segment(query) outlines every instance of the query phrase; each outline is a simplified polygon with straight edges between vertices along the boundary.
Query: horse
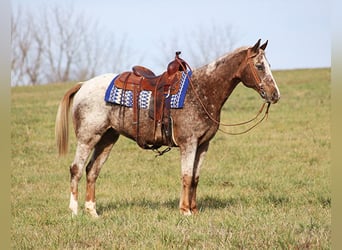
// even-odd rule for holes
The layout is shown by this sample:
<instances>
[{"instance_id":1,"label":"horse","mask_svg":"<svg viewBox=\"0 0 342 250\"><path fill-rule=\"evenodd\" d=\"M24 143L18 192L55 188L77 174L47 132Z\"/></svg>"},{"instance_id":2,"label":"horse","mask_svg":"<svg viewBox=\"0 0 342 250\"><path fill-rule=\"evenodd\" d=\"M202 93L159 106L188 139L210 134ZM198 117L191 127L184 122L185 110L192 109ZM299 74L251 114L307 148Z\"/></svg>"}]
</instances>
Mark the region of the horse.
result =
<instances>
[{"instance_id":1,"label":"horse","mask_svg":"<svg viewBox=\"0 0 342 250\"><path fill-rule=\"evenodd\" d=\"M179 147L181 159L181 191L179 203L179 212L184 215L190 215L198 213L196 193L200 175L200 169L203 162L211 140L219 129L221 109L237 85L241 82L247 87L255 90L268 105L277 103L280 98L280 93L265 55L268 40L260 46L261 38L252 46L245 46L228 53L208 64L193 70L189 87L186 94L183 109L170 109L172 120L172 132L175 143L174 147ZM136 127L132 125L133 113L132 108L111 104L104 101L104 94L109 84L116 74L108 73L94 77L87 81L78 83L66 92L59 105L56 117L55 130L56 141L59 155L64 156L68 150L69 113L71 109L71 115L77 140L77 145L74 159L70 166L70 200L69 207L74 217L78 214L78 185L85 166L86 180L85 211L93 217L99 217L96 210L95 191L96 180L114 145L121 134L132 140L136 139ZM149 143L153 143L153 122L148 115L148 111L140 110L140 137ZM166 139L161 145L167 145ZM121 115L123 108L126 115Z\"/></svg>"}]
</instances>

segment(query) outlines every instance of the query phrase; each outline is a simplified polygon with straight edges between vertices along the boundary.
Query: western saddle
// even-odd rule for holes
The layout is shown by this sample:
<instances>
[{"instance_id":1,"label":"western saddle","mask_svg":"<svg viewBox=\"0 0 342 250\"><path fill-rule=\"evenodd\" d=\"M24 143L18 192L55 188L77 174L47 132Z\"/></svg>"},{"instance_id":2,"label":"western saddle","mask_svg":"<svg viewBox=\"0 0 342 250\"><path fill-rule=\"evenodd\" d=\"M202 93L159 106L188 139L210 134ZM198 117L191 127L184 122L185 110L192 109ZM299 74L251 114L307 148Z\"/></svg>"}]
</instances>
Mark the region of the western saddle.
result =
<instances>
[{"instance_id":1,"label":"western saddle","mask_svg":"<svg viewBox=\"0 0 342 250\"><path fill-rule=\"evenodd\" d=\"M179 90L182 72L187 72L188 64L178 56L182 53L178 50L175 54L175 59L168 64L167 70L160 75L156 76L150 69L142 66L136 66L132 67L132 71L121 73L116 79L114 83L116 87L123 90L122 98L123 98L127 90L132 91L133 95L133 123L136 127L136 141L139 146L145 149L150 149L157 150L162 146L163 138L167 140L169 148L173 145L172 134L170 110L171 95L176 94ZM149 106L149 117L154 120L154 142L152 146L148 145L139 135L139 114L140 110L139 103L139 95L142 90L150 91L152 92L150 105Z\"/></svg>"}]
</instances>

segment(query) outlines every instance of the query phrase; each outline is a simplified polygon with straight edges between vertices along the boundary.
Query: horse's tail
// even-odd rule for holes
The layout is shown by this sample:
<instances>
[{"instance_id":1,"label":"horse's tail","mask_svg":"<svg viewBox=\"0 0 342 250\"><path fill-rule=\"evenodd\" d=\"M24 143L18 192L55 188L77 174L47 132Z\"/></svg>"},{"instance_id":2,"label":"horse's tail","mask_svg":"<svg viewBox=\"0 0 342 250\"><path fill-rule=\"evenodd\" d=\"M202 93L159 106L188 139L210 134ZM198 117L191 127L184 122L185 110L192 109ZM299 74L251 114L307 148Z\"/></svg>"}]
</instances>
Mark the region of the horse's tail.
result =
<instances>
[{"instance_id":1,"label":"horse's tail","mask_svg":"<svg viewBox=\"0 0 342 250\"><path fill-rule=\"evenodd\" d=\"M69 112L72 100L77 91L82 87L81 83L79 83L67 91L61 101L59 105L56 117L55 128L55 135L58 152L59 156L65 155L68 151L69 126Z\"/></svg>"}]
</instances>

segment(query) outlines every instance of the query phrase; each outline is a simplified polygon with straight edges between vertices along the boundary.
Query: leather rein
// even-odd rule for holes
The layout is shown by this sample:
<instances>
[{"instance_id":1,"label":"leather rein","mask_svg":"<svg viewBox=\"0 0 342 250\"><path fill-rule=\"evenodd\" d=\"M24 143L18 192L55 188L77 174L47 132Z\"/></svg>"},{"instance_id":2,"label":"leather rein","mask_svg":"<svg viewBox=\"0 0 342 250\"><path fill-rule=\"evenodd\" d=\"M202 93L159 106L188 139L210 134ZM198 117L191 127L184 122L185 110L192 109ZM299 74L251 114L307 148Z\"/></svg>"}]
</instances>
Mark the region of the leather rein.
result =
<instances>
[{"instance_id":1,"label":"leather rein","mask_svg":"<svg viewBox=\"0 0 342 250\"><path fill-rule=\"evenodd\" d=\"M192 88L194 92L196 97L201 105L207 116L216 124L220 126L228 127L239 126L247 124L252 122L256 120L263 111L266 104L266 102L263 103L256 116L251 119L247 121L238 123L230 124L226 124L219 121L212 116L207 109L202 101L195 88L194 87L191 77L188 76L191 88ZM265 113L264 113L262 118L253 125L245 130L241 132L228 132L223 130L219 128L218 130L222 132L223 133L230 135L239 135L247 133L258 125L266 118L267 121L269 109L271 104L270 102L267 102L267 107ZM255 69L253 64L251 60L250 59L254 57L248 55L247 58L247 63L250 68L252 72L253 77L256 83L261 82L261 80ZM183 64L179 64L183 67L184 71L186 71L186 69ZM185 62L187 67L191 70L190 66Z\"/></svg>"}]
</instances>

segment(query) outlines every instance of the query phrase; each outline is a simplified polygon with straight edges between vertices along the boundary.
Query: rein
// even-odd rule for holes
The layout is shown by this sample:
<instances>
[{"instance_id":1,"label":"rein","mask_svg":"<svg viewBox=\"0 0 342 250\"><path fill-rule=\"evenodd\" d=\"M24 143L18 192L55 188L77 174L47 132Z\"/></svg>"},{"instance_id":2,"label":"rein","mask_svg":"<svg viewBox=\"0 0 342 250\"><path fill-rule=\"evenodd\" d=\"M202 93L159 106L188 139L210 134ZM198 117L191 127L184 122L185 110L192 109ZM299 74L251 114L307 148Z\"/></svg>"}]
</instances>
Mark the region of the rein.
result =
<instances>
[{"instance_id":1,"label":"rein","mask_svg":"<svg viewBox=\"0 0 342 250\"><path fill-rule=\"evenodd\" d=\"M258 125L266 118L267 121L269 109L271 103L267 103L268 104L266 110L266 111L263 116L259 121L249 128L244 131L240 132L235 132L237 133L232 132L228 132L223 130L219 128L218 130L222 132L223 133L230 135L239 135L244 134L248 132L254 128ZM266 103L264 103L263 103L262 107L259 111L256 117L250 120L251 121L257 118L264 108L264 107ZM247 124L249 122L248 120ZM236 124L239 125L241 124ZM232 124L231 126L233 126Z\"/></svg>"},{"instance_id":2,"label":"rein","mask_svg":"<svg viewBox=\"0 0 342 250\"><path fill-rule=\"evenodd\" d=\"M235 126L239 126L247 124L252 122L258 118L258 117L263 111L266 103L264 102L261 107L256 116L248 121L237 123L232 124L228 124L222 123L213 117L209 112L202 101L195 88L194 87L191 77L187 76L189 79L190 85L195 94L195 95L202 107L208 117L215 123L220 126L230 127ZM267 106L266 111L261 119L256 123L252 126L245 130L241 132L228 132L223 130L219 128L218 130L226 134L231 135L239 135L247 133L258 125L266 118L266 121L268 116L269 108L271 104L269 101ZM252 61L248 61L253 57L248 56L247 59L247 63L249 66L252 72L253 77L256 82L261 82L261 80L259 76L255 70L251 62ZM186 69L182 63L180 64L185 71L187 70ZM191 70L191 67L184 61L185 62L187 67Z\"/></svg>"}]
</instances>

